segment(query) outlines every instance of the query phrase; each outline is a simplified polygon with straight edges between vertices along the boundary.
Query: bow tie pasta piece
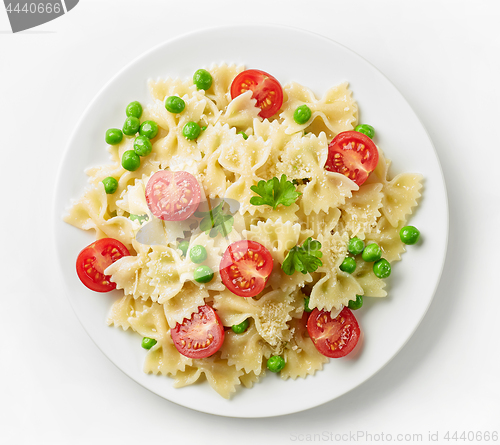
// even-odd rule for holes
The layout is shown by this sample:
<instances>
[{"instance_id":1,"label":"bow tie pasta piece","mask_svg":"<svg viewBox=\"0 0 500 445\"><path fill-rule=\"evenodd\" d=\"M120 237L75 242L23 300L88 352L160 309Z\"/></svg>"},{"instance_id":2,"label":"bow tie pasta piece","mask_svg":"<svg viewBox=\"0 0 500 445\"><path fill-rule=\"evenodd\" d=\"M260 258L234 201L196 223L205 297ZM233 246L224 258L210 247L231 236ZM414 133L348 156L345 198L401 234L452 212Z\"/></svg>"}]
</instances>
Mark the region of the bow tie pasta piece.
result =
<instances>
[{"instance_id":1,"label":"bow tie pasta piece","mask_svg":"<svg viewBox=\"0 0 500 445\"><path fill-rule=\"evenodd\" d=\"M205 110L207 103L206 99L200 100L193 98L186 101L186 109L179 115L175 115L167 111L163 103L158 101L152 106L148 106L147 112L151 119L158 123L161 128L168 131L166 136L157 139L153 144L151 155L157 159L163 169L168 167L177 170L186 163L193 163L201 160L202 156L195 140L188 140L183 134L184 125L190 122L200 122Z\"/></svg>"},{"instance_id":2,"label":"bow tie pasta piece","mask_svg":"<svg viewBox=\"0 0 500 445\"><path fill-rule=\"evenodd\" d=\"M250 137L246 140L242 137L237 137L232 140L230 144L224 144L219 158L220 165L232 172L244 176L256 175L254 174L268 159L271 147L271 143L265 143L262 139L258 139L254 137Z\"/></svg>"},{"instance_id":3,"label":"bow tie pasta piece","mask_svg":"<svg viewBox=\"0 0 500 445\"><path fill-rule=\"evenodd\" d=\"M280 116L283 120L283 125L287 127L286 133L291 134L307 129L317 134L324 131L330 140L339 133L344 131L353 130L357 123L358 108L356 103L353 99L347 83L343 83L327 91L322 99L318 100L312 91L296 83L293 82L284 86L284 92L286 99L282 107L283 111ZM296 109L303 105L307 105L311 111L311 117L306 123L300 124L294 120L294 114Z\"/></svg>"},{"instance_id":4,"label":"bow tie pasta piece","mask_svg":"<svg viewBox=\"0 0 500 445\"><path fill-rule=\"evenodd\" d=\"M121 199L116 202L117 207L123 211L135 215L147 215L150 220L152 216L146 201L145 194L145 186L151 176L142 175L144 176L140 179L135 179L134 184L128 186L121 195Z\"/></svg>"},{"instance_id":5,"label":"bow tie pasta piece","mask_svg":"<svg viewBox=\"0 0 500 445\"><path fill-rule=\"evenodd\" d=\"M322 259L323 265L317 270L324 276L313 286L310 297L309 307L327 311L347 306L350 300L355 300L357 295L362 295L363 291L362 287L350 274L340 271L339 267L347 253L347 243L350 237L345 233L342 235L336 233L332 234L319 235L318 238L322 245L321 250L323 254Z\"/></svg>"},{"instance_id":6,"label":"bow tie pasta piece","mask_svg":"<svg viewBox=\"0 0 500 445\"><path fill-rule=\"evenodd\" d=\"M297 245L301 236L301 225L297 223L295 224L289 221L284 222L279 218L275 221L269 219L265 222L258 222L257 225L252 225L249 230L243 231L243 237L249 240L257 241L269 250L274 260L281 264L284 260L287 252Z\"/></svg>"},{"instance_id":7,"label":"bow tie pasta piece","mask_svg":"<svg viewBox=\"0 0 500 445\"><path fill-rule=\"evenodd\" d=\"M366 240L367 242L372 241L378 244L382 251L382 257L391 262L401 260L401 254L405 252L406 250L405 244L400 240L399 233L400 229L405 225L402 221L397 227L393 227L385 217L381 217L378 222L376 229L367 235Z\"/></svg>"},{"instance_id":8,"label":"bow tie pasta piece","mask_svg":"<svg viewBox=\"0 0 500 445\"><path fill-rule=\"evenodd\" d=\"M167 78L165 79L159 79L153 80L151 78L148 82L149 93L153 99L164 102L165 98L174 95L191 97L197 93L197 89L190 80L183 81L177 78L175 79Z\"/></svg>"},{"instance_id":9,"label":"bow tie pasta piece","mask_svg":"<svg viewBox=\"0 0 500 445\"><path fill-rule=\"evenodd\" d=\"M176 376L180 373L184 372L192 363L192 359L186 357L179 353L175 347L171 338L169 331L167 336L157 343L150 349L146 356L143 369L145 373L160 374L172 377Z\"/></svg>"},{"instance_id":10,"label":"bow tie pasta piece","mask_svg":"<svg viewBox=\"0 0 500 445\"><path fill-rule=\"evenodd\" d=\"M379 162L376 169L368 179L367 183L378 182L383 184L382 192L383 196L381 212L393 227L397 227L402 224L404 226L408 219L408 215L412 215L412 209L418 205L417 201L421 195L420 191L422 187L423 178L421 174L407 173L403 173L398 175L391 180L389 177L389 170L391 163L385 156L381 150L379 150Z\"/></svg>"},{"instance_id":11,"label":"bow tie pasta piece","mask_svg":"<svg viewBox=\"0 0 500 445\"><path fill-rule=\"evenodd\" d=\"M193 384L200 379L201 376L204 375L211 387L223 397L227 399L236 391L236 387L241 384L239 377L245 373L241 370L236 370L235 366L229 366L227 360L220 359L220 351L212 356L204 359L193 360L193 366L186 367L185 371L176 374L174 383L174 387L178 388Z\"/></svg>"},{"instance_id":12,"label":"bow tie pasta piece","mask_svg":"<svg viewBox=\"0 0 500 445\"><path fill-rule=\"evenodd\" d=\"M144 366L144 372L174 376L180 371L184 371L187 365L192 365L192 360L181 355L174 346L170 336L169 327L164 315L162 306L149 300L145 302L139 300L135 300L130 296L125 296L113 305L108 321L108 325L120 326L125 330L129 328L138 333L143 337L153 338L157 342L147 353Z\"/></svg>"},{"instance_id":13,"label":"bow tie pasta piece","mask_svg":"<svg viewBox=\"0 0 500 445\"><path fill-rule=\"evenodd\" d=\"M230 326L241 323L248 318L253 317L257 331L266 342L272 346L278 346L289 339L289 334L286 323L291 319L290 313L294 308L292 304L293 298L292 296L281 291L272 291L265 294L258 300L251 298L243 298L238 296L227 290L214 297L214 306L224 326Z\"/></svg>"},{"instance_id":14,"label":"bow tie pasta piece","mask_svg":"<svg viewBox=\"0 0 500 445\"><path fill-rule=\"evenodd\" d=\"M206 96L214 102L219 110L225 110L228 105L231 101L230 87L233 80L238 74L244 70L244 66L240 65L239 66L233 65L222 64L220 65L213 65L209 70L213 80L211 87L205 92Z\"/></svg>"},{"instance_id":15,"label":"bow tie pasta piece","mask_svg":"<svg viewBox=\"0 0 500 445\"><path fill-rule=\"evenodd\" d=\"M303 208L301 208L297 213L303 227L307 227L314 239L317 239L319 234L329 234L336 228L341 216L341 211L337 208L330 208L327 213L323 211L316 213L313 212L308 215L306 215Z\"/></svg>"},{"instance_id":16,"label":"bow tie pasta piece","mask_svg":"<svg viewBox=\"0 0 500 445\"><path fill-rule=\"evenodd\" d=\"M131 325L129 319L131 317L135 317L137 313L140 313L153 304L152 300L146 300L136 299L131 295L126 295L114 303L111 309L106 323L110 326L120 327L124 330L130 329Z\"/></svg>"},{"instance_id":17,"label":"bow tie pasta piece","mask_svg":"<svg viewBox=\"0 0 500 445\"><path fill-rule=\"evenodd\" d=\"M229 186L226 192L226 198L230 198L239 202L241 206L239 211L243 213L247 212L253 215L256 211L256 206L250 205L250 199L255 195L251 188L259 182L260 178L252 175L242 175L230 186Z\"/></svg>"},{"instance_id":18,"label":"bow tie pasta piece","mask_svg":"<svg viewBox=\"0 0 500 445\"><path fill-rule=\"evenodd\" d=\"M386 281L376 276L373 271L373 263L368 263L361 260L357 262L357 266L352 275L357 281L363 290L362 296L373 297L383 297L387 296L387 292L383 289L386 287Z\"/></svg>"},{"instance_id":19,"label":"bow tie pasta piece","mask_svg":"<svg viewBox=\"0 0 500 445\"><path fill-rule=\"evenodd\" d=\"M152 251L149 255L150 260L146 265L148 269L147 275L151 278L150 285L154 287L151 298L161 304L178 294L182 290L183 284L180 280L179 267L182 262L176 250L166 246L153 246Z\"/></svg>"},{"instance_id":20,"label":"bow tie pasta piece","mask_svg":"<svg viewBox=\"0 0 500 445\"><path fill-rule=\"evenodd\" d=\"M205 305L205 300L209 298L208 290L195 285L194 283L189 282L184 284L182 291L172 298L163 303L164 312L169 326L175 327L176 323L182 324L184 319L190 319L194 313L198 312L199 307Z\"/></svg>"},{"instance_id":21,"label":"bow tie pasta piece","mask_svg":"<svg viewBox=\"0 0 500 445\"><path fill-rule=\"evenodd\" d=\"M116 283L116 288L124 290L125 295L131 295L137 299L141 298L146 299L150 298L155 289L151 284L150 286L151 278L148 274L149 270L147 264L150 260L149 255L150 247L140 244L133 240L132 243L134 249L138 255L125 256L112 264L105 270L105 274L111 276L111 282Z\"/></svg>"},{"instance_id":22,"label":"bow tie pasta piece","mask_svg":"<svg viewBox=\"0 0 500 445\"><path fill-rule=\"evenodd\" d=\"M299 377L304 378L308 375L314 375L316 371L323 369L323 365L330 360L318 351L309 337L305 335L307 331L304 321L300 319L293 319L289 322L290 330L294 333L290 342L286 347L284 351L285 360L287 364L280 374L281 378L285 380L289 378L296 379Z\"/></svg>"},{"instance_id":23,"label":"bow tie pasta piece","mask_svg":"<svg viewBox=\"0 0 500 445\"><path fill-rule=\"evenodd\" d=\"M287 275L282 269L280 263L275 263L273 269L271 276L268 282L268 286L269 286L274 290L280 290L284 292L290 292L307 284L313 282L313 277L309 272L305 274L297 272L291 275Z\"/></svg>"},{"instance_id":24,"label":"bow tie pasta piece","mask_svg":"<svg viewBox=\"0 0 500 445\"><path fill-rule=\"evenodd\" d=\"M249 216L248 223L249 221L248 227L252 224L256 224L260 221L265 221L268 219L275 221L281 219L284 221L289 221L293 223L298 222L299 218L297 214L300 208L298 204L294 203L289 206L279 205L275 210L271 207L263 206L255 206L256 208L255 212L251 215L246 214L245 217Z\"/></svg>"},{"instance_id":25,"label":"bow tie pasta piece","mask_svg":"<svg viewBox=\"0 0 500 445\"><path fill-rule=\"evenodd\" d=\"M257 101L252 98L252 91L248 91L238 96L230 102L224 114L220 116L218 121L223 125L228 125L235 128L238 131L242 131L246 132L253 131L252 126L254 119L259 119L258 115L262 109L256 107L255 105Z\"/></svg>"},{"instance_id":26,"label":"bow tie pasta piece","mask_svg":"<svg viewBox=\"0 0 500 445\"><path fill-rule=\"evenodd\" d=\"M144 364L144 372L172 376L176 376L178 372L183 372L187 366L191 365L192 361L178 352L172 341L168 324L164 315L162 305L153 302L151 307L138 314L136 318L131 319L131 325L133 329L144 337L152 338L158 342L147 352Z\"/></svg>"},{"instance_id":27,"label":"bow tie pasta piece","mask_svg":"<svg viewBox=\"0 0 500 445\"><path fill-rule=\"evenodd\" d=\"M236 129L230 129L228 125L222 126L219 122L215 126L209 125L198 139L198 147L202 155L201 161L197 163L197 169L202 178L202 182L205 192L210 198L225 197L228 182L232 175L230 172L226 172L220 163L219 160L224 146L231 145L241 136L236 135Z\"/></svg>"},{"instance_id":28,"label":"bow tie pasta piece","mask_svg":"<svg viewBox=\"0 0 500 445\"><path fill-rule=\"evenodd\" d=\"M237 334L230 330L226 332L224 343L221 349L221 357L228 360L230 366L234 365L238 371L242 369L247 373L253 372L256 376L260 374L266 353L266 348L263 340L255 328L255 323L251 321L250 325L245 332L241 334Z\"/></svg>"},{"instance_id":29,"label":"bow tie pasta piece","mask_svg":"<svg viewBox=\"0 0 500 445\"><path fill-rule=\"evenodd\" d=\"M118 216L111 217L108 211L108 196L105 191L103 183L100 183L88 188L81 198L73 202L68 214L64 216L64 221L78 228L85 230L94 230L97 239L106 237L113 238L121 242L130 250L132 246L131 241L134 236L134 226L128 217Z\"/></svg>"},{"instance_id":30,"label":"bow tie pasta piece","mask_svg":"<svg viewBox=\"0 0 500 445\"><path fill-rule=\"evenodd\" d=\"M189 281L199 287L214 291L221 291L225 289L225 287L222 283L219 272L219 267L222 257L222 248L215 246L215 240L204 232L195 235L190 239L186 257L181 262L178 266L179 279L182 284ZM214 274L213 280L205 284L196 282L194 278L194 273L199 264L192 261L189 252L195 246L200 246L204 247L207 253L207 257L202 264L210 268Z\"/></svg>"},{"instance_id":31,"label":"bow tie pasta piece","mask_svg":"<svg viewBox=\"0 0 500 445\"><path fill-rule=\"evenodd\" d=\"M352 192L358 190L358 186L348 178L341 174L324 171L322 175L315 177L308 183L304 186L299 186L299 191L303 193L300 199L300 204L303 209L305 214L308 215L322 211L328 213L330 209L334 209L341 205L345 204L346 200L352 196Z\"/></svg>"},{"instance_id":32,"label":"bow tie pasta piece","mask_svg":"<svg viewBox=\"0 0 500 445\"><path fill-rule=\"evenodd\" d=\"M321 133L319 137L311 134L304 137L296 134L285 147L284 151L280 158L281 162L277 164L277 173L287 175L287 178L299 180L306 179L310 180L307 184L299 186L298 190L304 194L299 201L307 216L312 212L317 213L321 211L327 212L331 208L335 208L344 203L346 199L351 197L352 191L358 190L358 186L352 181L343 175L326 171L324 167L328 154L328 146L325 134Z\"/></svg>"},{"instance_id":33,"label":"bow tie pasta piece","mask_svg":"<svg viewBox=\"0 0 500 445\"><path fill-rule=\"evenodd\" d=\"M264 365L263 363L263 368L261 373L257 374L253 372L245 373L240 376L240 381L242 385L246 388L252 388L254 384L254 383L258 382L266 373L265 370Z\"/></svg>"},{"instance_id":34,"label":"bow tie pasta piece","mask_svg":"<svg viewBox=\"0 0 500 445\"><path fill-rule=\"evenodd\" d=\"M382 201L384 196L382 192L382 184L370 184L362 185L358 191L354 191L351 198L345 204L341 206L342 213L341 222L343 229L349 233L351 237L357 237L364 240L366 233L370 233L375 227L380 216L381 216L380 209L383 206Z\"/></svg>"},{"instance_id":35,"label":"bow tie pasta piece","mask_svg":"<svg viewBox=\"0 0 500 445\"><path fill-rule=\"evenodd\" d=\"M285 146L279 158L280 160L276 167L279 175L285 174L288 179L294 179L298 180L307 178L311 179L322 175L328 155L328 144L325 133L321 133L318 137L312 134L305 136L298 134L293 135Z\"/></svg>"},{"instance_id":36,"label":"bow tie pasta piece","mask_svg":"<svg viewBox=\"0 0 500 445\"><path fill-rule=\"evenodd\" d=\"M284 151L286 146L292 137L292 136L286 133L286 127L284 126L277 120L270 122L268 120L260 121L259 119L255 119L253 124L255 137L262 138L265 143L269 142L271 145L270 154L265 164L256 171L257 176L261 177L266 180L268 180L274 177L280 177L276 167L279 161L280 156Z\"/></svg>"},{"instance_id":37,"label":"bow tie pasta piece","mask_svg":"<svg viewBox=\"0 0 500 445\"><path fill-rule=\"evenodd\" d=\"M381 211L394 228L401 223L405 224L407 220L408 215L412 214L413 207L417 206L417 199L421 196L420 192L423 178L420 174L404 173L398 175L388 183L384 185L383 191L384 193L383 204Z\"/></svg>"},{"instance_id":38,"label":"bow tie pasta piece","mask_svg":"<svg viewBox=\"0 0 500 445\"><path fill-rule=\"evenodd\" d=\"M93 185L98 186L105 178L110 177L115 178L118 182L117 190L112 194L107 195L108 212L117 212L119 216L123 212L118 203L122 199L124 194L129 186L134 185L137 179L141 179L145 176L148 177L159 169L160 165L153 155L142 159L140 167L135 171L128 171L123 168L119 160L114 164L87 168L86 173L89 177L89 182ZM129 150L133 150L133 139L131 139L132 143L128 143L122 148L112 147L116 152L116 158L121 159L120 157L123 152Z\"/></svg>"}]
</instances>

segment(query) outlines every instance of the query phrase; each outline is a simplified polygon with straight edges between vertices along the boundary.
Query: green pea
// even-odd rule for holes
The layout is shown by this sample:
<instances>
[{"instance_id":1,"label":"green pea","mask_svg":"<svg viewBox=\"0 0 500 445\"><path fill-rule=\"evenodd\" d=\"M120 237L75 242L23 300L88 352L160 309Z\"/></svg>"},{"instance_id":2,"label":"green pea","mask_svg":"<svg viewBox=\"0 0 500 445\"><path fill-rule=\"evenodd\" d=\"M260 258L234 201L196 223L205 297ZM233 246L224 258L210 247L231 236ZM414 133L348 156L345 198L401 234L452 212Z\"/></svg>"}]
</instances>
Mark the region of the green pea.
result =
<instances>
[{"instance_id":1,"label":"green pea","mask_svg":"<svg viewBox=\"0 0 500 445\"><path fill-rule=\"evenodd\" d=\"M211 268L207 266L203 265L202 266L198 266L194 271L194 278L196 282L201 283L206 283L210 282L213 278L214 274Z\"/></svg>"},{"instance_id":2,"label":"green pea","mask_svg":"<svg viewBox=\"0 0 500 445\"><path fill-rule=\"evenodd\" d=\"M136 154L134 150L128 150L123 153L121 163L123 168L130 171L134 171L138 169L140 166L140 159L139 155Z\"/></svg>"},{"instance_id":3,"label":"green pea","mask_svg":"<svg viewBox=\"0 0 500 445\"><path fill-rule=\"evenodd\" d=\"M359 295L356 295L356 300L350 300L348 304L348 308L352 310L356 310L361 308L363 305L363 296Z\"/></svg>"},{"instance_id":4,"label":"green pea","mask_svg":"<svg viewBox=\"0 0 500 445\"><path fill-rule=\"evenodd\" d=\"M391 272L391 266L389 262L385 259L381 259L377 261L376 261L373 266L373 271L375 275L379 278L386 278L390 276Z\"/></svg>"},{"instance_id":5,"label":"green pea","mask_svg":"<svg viewBox=\"0 0 500 445\"><path fill-rule=\"evenodd\" d=\"M197 264L201 263L207 259L207 253L206 248L200 245L194 245L190 250L189 255L192 261Z\"/></svg>"},{"instance_id":6,"label":"green pea","mask_svg":"<svg viewBox=\"0 0 500 445\"><path fill-rule=\"evenodd\" d=\"M106 194L114 194L116 191L118 187L118 182L115 178L111 177L106 177L108 178L103 179L102 184L103 182Z\"/></svg>"},{"instance_id":7,"label":"green pea","mask_svg":"<svg viewBox=\"0 0 500 445\"><path fill-rule=\"evenodd\" d=\"M375 243L372 243L367 245L364 249L362 253L362 259L366 262L373 262L377 261L381 258L382 252L380 247Z\"/></svg>"},{"instance_id":8,"label":"green pea","mask_svg":"<svg viewBox=\"0 0 500 445\"><path fill-rule=\"evenodd\" d=\"M243 322L237 325L232 325L232 329L234 333L239 334L240 334L244 333L247 329L249 325L249 323L248 319L245 319Z\"/></svg>"},{"instance_id":9,"label":"green pea","mask_svg":"<svg viewBox=\"0 0 500 445\"><path fill-rule=\"evenodd\" d=\"M295 110L294 115L294 119L296 123L300 125L304 124L308 122L312 115L312 113L310 109L306 104L300 106Z\"/></svg>"},{"instance_id":10,"label":"green pea","mask_svg":"<svg viewBox=\"0 0 500 445\"><path fill-rule=\"evenodd\" d=\"M271 372L275 372L275 373L279 372L284 368L286 363L285 362L284 358L280 356L273 356L268 359L267 363L267 367Z\"/></svg>"},{"instance_id":11,"label":"green pea","mask_svg":"<svg viewBox=\"0 0 500 445\"><path fill-rule=\"evenodd\" d=\"M193 78L193 82L196 86L198 90L207 90L211 87L213 80L211 75L207 70L203 69L199 69L194 73Z\"/></svg>"},{"instance_id":12,"label":"green pea","mask_svg":"<svg viewBox=\"0 0 500 445\"><path fill-rule=\"evenodd\" d=\"M244 140L247 140L248 139L248 135L246 135L246 133L242 131L241 131L236 134L241 134Z\"/></svg>"},{"instance_id":13,"label":"green pea","mask_svg":"<svg viewBox=\"0 0 500 445\"><path fill-rule=\"evenodd\" d=\"M195 122L191 121L184 125L182 132L185 138L189 140L193 140L197 138L200 134L201 133L201 129L199 125Z\"/></svg>"},{"instance_id":14,"label":"green pea","mask_svg":"<svg viewBox=\"0 0 500 445\"><path fill-rule=\"evenodd\" d=\"M143 348L148 350L152 348L157 342L155 339L144 337L142 341L142 346Z\"/></svg>"},{"instance_id":15,"label":"green pea","mask_svg":"<svg viewBox=\"0 0 500 445\"><path fill-rule=\"evenodd\" d=\"M201 131L205 131L207 128L207 126L202 126L201 129Z\"/></svg>"},{"instance_id":16,"label":"green pea","mask_svg":"<svg viewBox=\"0 0 500 445\"><path fill-rule=\"evenodd\" d=\"M178 248L179 249L183 252L183 256L186 256L189 245L189 242L185 240L179 243Z\"/></svg>"},{"instance_id":17,"label":"green pea","mask_svg":"<svg viewBox=\"0 0 500 445\"><path fill-rule=\"evenodd\" d=\"M308 313L312 312L312 310L309 306L310 299L309 297L305 297L304 302L304 311Z\"/></svg>"},{"instance_id":18,"label":"green pea","mask_svg":"<svg viewBox=\"0 0 500 445\"><path fill-rule=\"evenodd\" d=\"M140 122L139 119L133 116L129 116L125 121L123 127L123 133L128 136L132 136L136 134L139 130L140 126Z\"/></svg>"},{"instance_id":19,"label":"green pea","mask_svg":"<svg viewBox=\"0 0 500 445\"><path fill-rule=\"evenodd\" d=\"M339 267L341 271L351 274L355 271L356 267L356 262L354 258L350 257L345 257L342 263Z\"/></svg>"},{"instance_id":20,"label":"green pea","mask_svg":"<svg viewBox=\"0 0 500 445\"><path fill-rule=\"evenodd\" d=\"M129 117L133 117L140 118L142 114L143 110L143 109L140 103L136 101L129 103L126 108L126 115Z\"/></svg>"},{"instance_id":21,"label":"green pea","mask_svg":"<svg viewBox=\"0 0 500 445\"><path fill-rule=\"evenodd\" d=\"M365 246L364 241L358 238L359 237L353 237L355 238L351 238L348 244L348 250L351 254L356 255L357 255L363 252Z\"/></svg>"},{"instance_id":22,"label":"green pea","mask_svg":"<svg viewBox=\"0 0 500 445\"><path fill-rule=\"evenodd\" d=\"M139 130L139 134L148 138L149 139L153 139L158 133L158 127L157 123L151 120L147 120L142 123Z\"/></svg>"},{"instance_id":23,"label":"green pea","mask_svg":"<svg viewBox=\"0 0 500 445\"><path fill-rule=\"evenodd\" d=\"M146 156L150 154L152 150L152 145L149 139L145 136L137 136L134 142L134 152L140 156Z\"/></svg>"},{"instance_id":24,"label":"green pea","mask_svg":"<svg viewBox=\"0 0 500 445\"><path fill-rule=\"evenodd\" d=\"M185 103L183 99L177 96L171 96L166 99L165 104L165 108L170 112L176 114L182 113L182 112L185 108Z\"/></svg>"},{"instance_id":25,"label":"green pea","mask_svg":"<svg viewBox=\"0 0 500 445\"><path fill-rule=\"evenodd\" d=\"M408 245L412 245L416 243L418 241L420 234L419 230L413 226L404 226L400 231L400 238L402 242Z\"/></svg>"},{"instance_id":26,"label":"green pea","mask_svg":"<svg viewBox=\"0 0 500 445\"><path fill-rule=\"evenodd\" d=\"M361 124L355 127L355 131L359 132L364 134L370 138L373 139L375 132L374 128L370 125L366 124Z\"/></svg>"},{"instance_id":27,"label":"green pea","mask_svg":"<svg viewBox=\"0 0 500 445\"><path fill-rule=\"evenodd\" d=\"M115 145L119 144L122 140L123 138L123 134L121 130L115 128L111 128L106 131L105 138L106 143L110 144L111 145Z\"/></svg>"}]
</instances>

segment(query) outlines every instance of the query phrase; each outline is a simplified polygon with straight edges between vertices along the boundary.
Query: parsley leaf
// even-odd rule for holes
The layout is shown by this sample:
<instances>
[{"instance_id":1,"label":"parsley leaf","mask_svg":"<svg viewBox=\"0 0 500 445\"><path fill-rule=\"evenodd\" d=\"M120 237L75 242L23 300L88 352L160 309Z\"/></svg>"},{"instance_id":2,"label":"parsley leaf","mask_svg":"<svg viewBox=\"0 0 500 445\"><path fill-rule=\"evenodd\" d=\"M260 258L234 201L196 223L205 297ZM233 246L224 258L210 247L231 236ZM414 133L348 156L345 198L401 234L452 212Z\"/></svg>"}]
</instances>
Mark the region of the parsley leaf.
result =
<instances>
[{"instance_id":1,"label":"parsley leaf","mask_svg":"<svg viewBox=\"0 0 500 445\"><path fill-rule=\"evenodd\" d=\"M292 275L296 270L304 274L316 271L319 267L323 265L322 261L319 259L322 257L321 246L320 242L309 237L303 244L302 246L295 246L289 251L282 265L282 270L288 275Z\"/></svg>"},{"instance_id":2,"label":"parsley leaf","mask_svg":"<svg viewBox=\"0 0 500 445\"><path fill-rule=\"evenodd\" d=\"M250 203L253 205L268 205L276 209L279 204L286 206L289 206L294 203L301 194L296 191L294 184L286 179L286 175L282 174L281 180L275 177L267 181L262 180L257 183L259 184L250 187L252 191L261 196L255 196L250 199Z\"/></svg>"},{"instance_id":3,"label":"parsley leaf","mask_svg":"<svg viewBox=\"0 0 500 445\"><path fill-rule=\"evenodd\" d=\"M234 220L233 216L224 212L224 200L219 205L207 212L195 212L195 217L201 217L202 219L200 223L200 229L210 235L210 237L215 238L219 232L224 237L232 231Z\"/></svg>"}]
</instances>

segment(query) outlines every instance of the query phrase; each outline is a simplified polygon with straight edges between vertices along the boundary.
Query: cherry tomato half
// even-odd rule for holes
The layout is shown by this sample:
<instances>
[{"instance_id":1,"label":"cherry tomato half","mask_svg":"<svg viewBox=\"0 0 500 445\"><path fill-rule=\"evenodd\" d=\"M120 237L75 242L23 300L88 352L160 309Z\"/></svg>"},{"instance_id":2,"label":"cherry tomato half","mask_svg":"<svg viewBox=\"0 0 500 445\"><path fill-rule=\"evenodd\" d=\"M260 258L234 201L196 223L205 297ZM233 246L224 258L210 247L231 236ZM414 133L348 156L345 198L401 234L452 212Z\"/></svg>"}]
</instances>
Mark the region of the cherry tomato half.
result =
<instances>
[{"instance_id":1,"label":"cherry tomato half","mask_svg":"<svg viewBox=\"0 0 500 445\"><path fill-rule=\"evenodd\" d=\"M220 265L220 273L222 281L227 288L236 295L244 297L253 297L262 292L268 280L273 269L273 260L269 251L262 245L254 241L242 240L229 245L222 258Z\"/></svg>"},{"instance_id":2,"label":"cherry tomato half","mask_svg":"<svg viewBox=\"0 0 500 445\"><path fill-rule=\"evenodd\" d=\"M116 284L111 282L109 275L104 275L104 270L113 263L122 257L130 255L129 251L120 241L110 238L103 238L91 244L82 250L77 257L76 268L78 276L84 285L90 289L97 292L107 292L116 288Z\"/></svg>"},{"instance_id":3,"label":"cherry tomato half","mask_svg":"<svg viewBox=\"0 0 500 445\"><path fill-rule=\"evenodd\" d=\"M272 116L281 108L283 101L283 90L278 80L266 72L259 70L250 69L242 72L236 76L231 85L231 95L232 99L249 90L253 91L252 98L257 100L256 106L262 109L259 115L263 118L268 118Z\"/></svg>"},{"instance_id":4,"label":"cherry tomato half","mask_svg":"<svg viewBox=\"0 0 500 445\"><path fill-rule=\"evenodd\" d=\"M223 343L224 339L224 329L218 316L212 307L205 305L200 307L197 313L193 314L190 319L184 319L182 324L177 323L174 329L171 330L171 336L177 350L184 356L195 359L205 358L210 356L219 350Z\"/></svg>"},{"instance_id":5,"label":"cherry tomato half","mask_svg":"<svg viewBox=\"0 0 500 445\"><path fill-rule=\"evenodd\" d=\"M201 191L199 183L193 175L184 171L173 172L173 171L162 170L154 174L149 180L146 187L146 201L151 212L157 217L163 220L170 221L182 221L188 219L196 210L200 202L201 196Z\"/></svg>"},{"instance_id":6,"label":"cherry tomato half","mask_svg":"<svg viewBox=\"0 0 500 445\"><path fill-rule=\"evenodd\" d=\"M315 308L309 317L307 324L307 328L309 335L318 351L322 354L328 357L335 358L344 357L352 351L358 342L360 335L360 329L356 319L351 310L345 307L335 319L332 319L329 311L321 311Z\"/></svg>"},{"instance_id":7,"label":"cherry tomato half","mask_svg":"<svg viewBox=\"0 0 500 445\"><path fill-rule=\"evenodd\" d=\"M379 155L377 148L371 139L362 133L354 131L347 131L338 134L330 143L328 149L328 158L325 165L326 170L343 174L354 181L359 186L365 182L369 175L377 167Z\"/></svg>"}]
</instances>

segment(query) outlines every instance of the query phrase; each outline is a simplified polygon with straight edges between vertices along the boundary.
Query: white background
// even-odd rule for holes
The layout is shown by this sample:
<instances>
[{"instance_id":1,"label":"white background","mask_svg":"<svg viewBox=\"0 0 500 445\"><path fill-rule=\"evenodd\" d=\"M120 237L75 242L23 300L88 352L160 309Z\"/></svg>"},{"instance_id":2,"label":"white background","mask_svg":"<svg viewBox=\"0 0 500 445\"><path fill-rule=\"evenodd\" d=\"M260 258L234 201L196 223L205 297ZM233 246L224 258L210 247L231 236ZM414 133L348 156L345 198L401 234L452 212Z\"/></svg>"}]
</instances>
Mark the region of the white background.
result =
<instances>
[{"instance_id":1,"label":"white background","mask_svg":"<svg viewBox=\"0 0 500 445\"><path fill-rule=\"evenodd\" d=\"M497 24L500 8L498 1L325 1L314 0L262 1L208 0L172 1L81 0L77 8L55 21L23 33L11 34L6 13L0 9L0 107L2 190L0 271L3 285L0 318L0 444L103 444L172 443L178 440L207 443L300 443L315 433L330 441L331 435L364 432L375 434L422 434L426 444L429 431L439 434L439 443L467 443L442 440L446 431L500 431L500 292L497 284L500 265L497 231L500 225L500 195L498 183L500 160L500 32ZM419 329L397 357L369 381L338 399L307 412L277 418L248 420L216 417L181 408L143 389L119 371L93 344L75 317L59 280L52 226L52 202L59 163L74 126L95 94L117 71L151 46L192 30L236 23L273 23L289 25L320 33L354 50L382 71L400 90L427 128L441 161L447 185L450 210L449 248L443 275L434 300Z\"/></svg>"}]
</instances>

